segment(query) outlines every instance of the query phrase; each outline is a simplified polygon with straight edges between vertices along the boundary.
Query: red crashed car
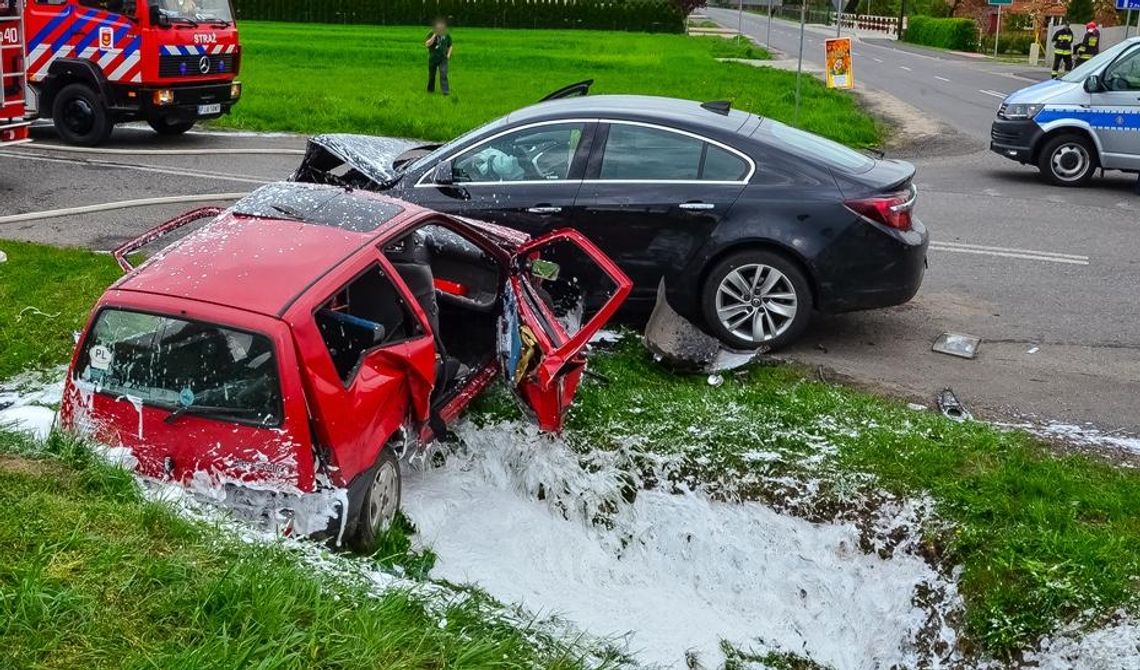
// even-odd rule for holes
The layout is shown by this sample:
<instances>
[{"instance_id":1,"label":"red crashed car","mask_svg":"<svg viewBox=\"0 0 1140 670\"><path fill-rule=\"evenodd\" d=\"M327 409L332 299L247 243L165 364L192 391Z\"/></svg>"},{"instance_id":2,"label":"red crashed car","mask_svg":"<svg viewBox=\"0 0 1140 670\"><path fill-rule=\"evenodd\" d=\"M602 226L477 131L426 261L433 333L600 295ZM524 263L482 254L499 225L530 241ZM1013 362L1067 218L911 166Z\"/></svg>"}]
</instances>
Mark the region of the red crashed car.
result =
<instances>
[{"instance_id":1,"label":"red crashed car","mask_svg":"<svg viewBox=\"0 0 1140 670\"><path fill-rule=\"evenodd\" d=\"M260 189L227 210L201 209L168 222L115 251L127 274L98 301L73 355L60 415L63 426L107 445L130 449L141 475L208 490L240 510L265 517L300 535L333 532L366 551L400 506L400 457L436 438L496 377L501 377L542 430L557 431L582 377L586 343L612 316L631 289L630 280L586 238L569 229L532 239L516 231L456 218L385 197L349 189L301 184L273 184ZM206 217L212 220L134 269L126 256L166 234ZM592 298L599 286L606 298Z\"/></svg>"}]
</instances>

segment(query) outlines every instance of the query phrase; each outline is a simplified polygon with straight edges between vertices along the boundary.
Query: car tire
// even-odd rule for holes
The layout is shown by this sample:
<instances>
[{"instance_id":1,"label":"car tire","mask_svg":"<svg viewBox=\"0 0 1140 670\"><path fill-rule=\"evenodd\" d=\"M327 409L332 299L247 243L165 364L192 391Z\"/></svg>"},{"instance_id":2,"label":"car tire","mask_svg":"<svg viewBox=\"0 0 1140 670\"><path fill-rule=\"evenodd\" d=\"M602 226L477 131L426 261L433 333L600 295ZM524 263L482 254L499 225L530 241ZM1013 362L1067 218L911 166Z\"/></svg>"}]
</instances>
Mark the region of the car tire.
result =
<instances>
[{"instance_id":1,"label":"car tire","mask_svg":"<svg viewBox=\"0 0 1140 670\"><path fill-rule=\"evenodd\" d=\"M196 120L171 122L163 118L152 118L147 120L148 125L157 133L164 136L174 136L181 135L193 128L196 123Z\"/></svg>"},{"instance_id":2,"label":"car tire","mask_svg":"<svg viewBox=\"0 0 1140 670\"><path fill-rule=\"evenodd\" d=\"M365 554L370 554L376 550L377 539L390 527L400 506L401 490L401 479L399 462L392 448L386 447L379 454L376 464L362 475L368 478L366 483L361 489L361 497L358 507L358 514L348 540L349 545L356 551Z\"/></svg>"},{"instance_id":3,"label":"car tire","mask_svg":"<svg viewBox=\"0 0 1140 670\"><path fill-rule=\"evenodd\" d=\"M1045 180L1056 186L1075 187L1087 185L1092 179L1098 166L1098 160L1095 147L1089 139L1079 134L1067 133L1056 136L1045 143L1038 157L1038 167Z\"/></svg>"},{"instance_id":4,"label":"car tire","mask_svg":"<svg viewBox=\"0 0 1140 670\"><path fill-rule=\"evenodd\" d=\"M733 349L777 349L797 339L810 322L813 299L810 284L798 264L781 254L772 251L754 249L733 253L715 264L707 274L702 291L702 310L707 327L724 344Z\"/></svg>"},{"instance_id":5,"label":"car tire","mask_svg":"<svg viewBox=\"0 0 1140 670\"><path fill-rule=\"evenodd\" d=\"M59 135L66 143L81 146L96 146L102 144L110 137L113 127L109 112L97 94L87 84L73 83L64 87L56 94L52 108L52 119Z\"/></svg>"}]
</instances>

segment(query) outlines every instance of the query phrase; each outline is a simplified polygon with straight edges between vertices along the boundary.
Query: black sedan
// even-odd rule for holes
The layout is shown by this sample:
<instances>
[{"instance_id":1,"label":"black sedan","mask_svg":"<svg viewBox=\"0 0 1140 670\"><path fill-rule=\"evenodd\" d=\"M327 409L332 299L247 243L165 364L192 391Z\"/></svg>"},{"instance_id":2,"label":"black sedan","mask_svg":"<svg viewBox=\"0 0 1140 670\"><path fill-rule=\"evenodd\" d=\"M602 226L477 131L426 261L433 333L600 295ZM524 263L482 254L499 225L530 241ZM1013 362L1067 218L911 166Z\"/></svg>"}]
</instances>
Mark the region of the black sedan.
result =
<instances>
[{"instance_id":1,"label":"black sedan","mask_svg":"<svg viewBox=\"0 0 1140 670\"><path fill-rule=\"evenodd\" d=\"M916 197L913 165L900 161L875 159L818 136L720 104L641 96L606 95L553 98L507 115L443 145L409 148L387 139L347 135L315 136L294 179L374 189L433 209L498 223L533 235L569 226L586 234L623 268L636 284L629 305L652 308L662 278L669 306L733 348L780 347L803 333L813 310L831 313L903 304L915 294L923 278L928 235L912 212Z\"/></svg>"}]
</instances>

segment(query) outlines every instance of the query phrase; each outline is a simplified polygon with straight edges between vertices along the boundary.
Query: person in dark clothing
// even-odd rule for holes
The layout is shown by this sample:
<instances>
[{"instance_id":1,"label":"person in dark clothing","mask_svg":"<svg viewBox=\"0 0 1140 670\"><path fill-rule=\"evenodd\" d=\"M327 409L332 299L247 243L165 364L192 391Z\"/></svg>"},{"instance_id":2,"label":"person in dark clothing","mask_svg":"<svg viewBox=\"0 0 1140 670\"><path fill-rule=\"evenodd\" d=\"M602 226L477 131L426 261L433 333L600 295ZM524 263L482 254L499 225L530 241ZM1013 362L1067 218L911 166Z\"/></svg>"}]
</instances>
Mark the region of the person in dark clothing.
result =
<instances>
[{"instance_id":1,"label":"person in dark clothing","mask_svg":"<svg viewBox=\"0 0 1140 670\"><path fill-rule=\"evenodd\" d=\"M1067 24L1062 24L1054 34L1052 40L1054 56L1052 71L1052 78L1056 79L1061 75L1062 71L1067 72L1072 70L1073 66L1073 61L1072 56L1073 50L1074 34Z\"/></svg>"},{"instance_id":2,"label":"person in dark clothing","mask_svg":"<svg viewBox=\"0 0 1140 670\"><path fill-rule=\"evenodd\" d=\"M1078 64L1084 63L1099 53L1099 39L1100 35L1098 27L1095 22L1089 22L1086 27L1086 31L1081 42L1076 49L1076 60Z\"/></svg>"},{"instance_id":3,"label":"person in dark clothing","mask_svg":"<svg viewBox=\"0 0 1140 670\"><path fill-rule=\"evenodd\" d=\"M452 54L453 43L446 21L438 18L434 23L433 28L425 40L425 45L428 51L428 71L429 75L427 89L428 93L434 93L435 87L436 73L438 69L442 95L449 95L448 65Z\"/></svg>"}]
</instances>

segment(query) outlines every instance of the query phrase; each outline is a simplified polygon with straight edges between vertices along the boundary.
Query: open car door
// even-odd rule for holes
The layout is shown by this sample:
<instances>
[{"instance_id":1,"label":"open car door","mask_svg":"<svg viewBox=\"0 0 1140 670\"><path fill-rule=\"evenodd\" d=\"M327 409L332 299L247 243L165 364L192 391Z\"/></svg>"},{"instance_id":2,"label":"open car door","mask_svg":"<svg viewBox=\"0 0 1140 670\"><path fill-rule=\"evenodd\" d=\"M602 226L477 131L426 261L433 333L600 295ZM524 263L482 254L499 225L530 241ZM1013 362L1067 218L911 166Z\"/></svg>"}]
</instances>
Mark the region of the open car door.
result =
<instances>
[{"instance_id":1,"label":"open car door","mask_svg":"<svg viewBox=\"0 0 1140 670\"><path fill-rule=\"evenodd\" d=\"M534 416L541 430L555 432L561 430L564 416L577 390L586 363L583 352L590 339L611 319L632 289L632 282L616 264L582 234L572 229L563 229L534 239L519 247L514 258L501 324L500 363L508 385L526 410Z\"/></svg>"}]
</instances>

